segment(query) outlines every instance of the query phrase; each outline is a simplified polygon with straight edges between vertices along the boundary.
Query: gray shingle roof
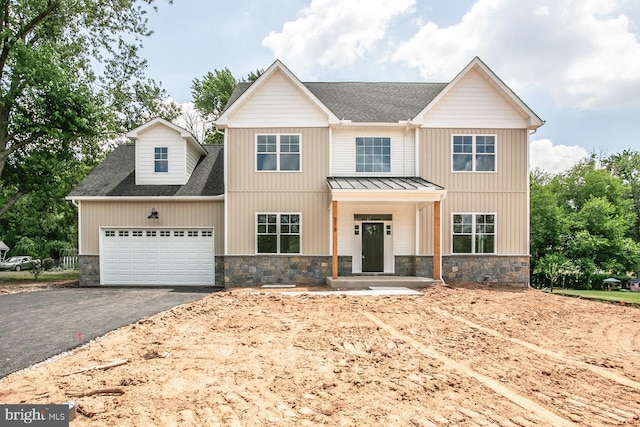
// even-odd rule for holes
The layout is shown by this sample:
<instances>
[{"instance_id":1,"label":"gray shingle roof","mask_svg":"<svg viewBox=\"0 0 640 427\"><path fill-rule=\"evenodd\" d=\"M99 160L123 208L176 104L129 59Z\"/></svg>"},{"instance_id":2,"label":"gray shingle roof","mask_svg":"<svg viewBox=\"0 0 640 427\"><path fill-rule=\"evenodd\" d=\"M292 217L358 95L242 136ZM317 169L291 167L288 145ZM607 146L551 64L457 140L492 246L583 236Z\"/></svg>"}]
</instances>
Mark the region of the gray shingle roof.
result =
<instances>
[{"instance_id":1,"label":"gray shingle roof","mask_svg":"<svg viewBox=\"0 0 640 427\"><path fill-rule=\"evenodd\" d=\"M414 118L446 87L448 83L407 83L399 82L395 83L339 82L308 82L303 84L330 110L340 119L350 120L354 122L389 123L395 123ZM227 103L227 107L231 105L250 87L251 83L239 83Z\"/></svg>"},{"instance_id":2,"label":"gray shingle roof","mask_svg":"<svg viewBox=\"0 0 640 427\"><path fill-rule=\"evenodd\" d=\"M135 147L132 143L119 146L113 151L79 184L68 194L69 198L88 196L98 197L108 196L216 196L224 194L223 146L219 145L202 145L208 154L200 159L188 182L184 185L135 185Z\"/></svg>"}]
</instances>

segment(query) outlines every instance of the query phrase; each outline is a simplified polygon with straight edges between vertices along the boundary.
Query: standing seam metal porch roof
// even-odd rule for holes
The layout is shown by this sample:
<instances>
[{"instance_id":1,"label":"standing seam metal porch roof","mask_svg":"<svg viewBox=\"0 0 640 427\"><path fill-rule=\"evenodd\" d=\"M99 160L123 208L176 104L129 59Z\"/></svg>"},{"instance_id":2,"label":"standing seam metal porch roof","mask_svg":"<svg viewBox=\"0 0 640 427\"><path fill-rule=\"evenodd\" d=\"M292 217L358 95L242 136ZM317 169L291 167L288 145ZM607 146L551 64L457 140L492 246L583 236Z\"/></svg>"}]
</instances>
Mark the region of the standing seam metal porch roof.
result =
<instances>
[{"instance_id":1,"label":"standing seam metal porch roof","mask_svg":"<svg viewBox=\"0 0 640 427\"><path fill-rule=\"evenodd\" d=\"M358 177L328 177L327 182L331 190L380 190L385 191L389 190L410 191L436 191L443 190L445 188L419 177Z\"/></svg>"}]
</instances>

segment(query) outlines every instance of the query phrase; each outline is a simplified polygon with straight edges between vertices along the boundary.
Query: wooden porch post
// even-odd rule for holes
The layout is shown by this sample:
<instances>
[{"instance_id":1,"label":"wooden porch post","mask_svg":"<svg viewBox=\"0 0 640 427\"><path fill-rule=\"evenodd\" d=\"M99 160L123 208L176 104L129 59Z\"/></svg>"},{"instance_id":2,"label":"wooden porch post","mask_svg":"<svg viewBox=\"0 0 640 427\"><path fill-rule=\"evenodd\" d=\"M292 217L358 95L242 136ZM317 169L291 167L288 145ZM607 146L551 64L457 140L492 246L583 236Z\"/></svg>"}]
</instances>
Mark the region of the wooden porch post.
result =
<instances>
[{"instance_id":1,"label":"wooden porch post","mask_svg":"<svg viewBox=\"0 0 640 427\"><path fill-rule=\"evenodd\" d=\"M440 210L441 202L436 200L434 203L434 240L433 245L434 245L433 268L433 275L435 280L441 279L441 208Z\"/></svg>"},{"instance_id":2,"label":"wooden porch post","mask_svg":"<svg viewBox=\"0 0 640 427\"><path fill-rule=\"evenodd\" d=\"M338 201L332 201L332 258L332 278L335 280L338 276Z\"/></svg>"}]
</instances>

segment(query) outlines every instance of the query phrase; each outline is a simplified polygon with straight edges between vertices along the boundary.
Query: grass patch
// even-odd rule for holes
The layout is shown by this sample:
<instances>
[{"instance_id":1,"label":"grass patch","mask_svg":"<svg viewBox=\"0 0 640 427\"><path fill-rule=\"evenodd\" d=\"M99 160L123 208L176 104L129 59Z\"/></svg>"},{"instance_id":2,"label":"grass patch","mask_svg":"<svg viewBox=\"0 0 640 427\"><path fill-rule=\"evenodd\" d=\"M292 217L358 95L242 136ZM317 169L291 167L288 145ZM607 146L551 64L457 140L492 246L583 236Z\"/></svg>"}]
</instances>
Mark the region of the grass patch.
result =
<instances>
[{"instance_id":1,"label":"grass patch","mask_svg":"<svg viewBox=\"0 0 640 427\"><path fill-rule=\"evenodd\" d=\"M589 290L556 289L554 289L554 293L576 296L579 296L585 298L613 301L623 301L626 303L636 303L640 304L640 292L605 291Z\"/></svg>"},{"instance_id":2,"label":"grass patch","mask_svg":"<svg viewBox=\"0 0 640 427\"><path fill-rule=\"evenodd\" d=\"M12 271L4 271L0 272L0 283L31 283L36 282L43 283L63 281L74 280L78 280L79 276L78 270L63 270L61 271L45 271L40 274L37 280L35 280L34 275L29 271L22 271L18 272Z\"/></svg>"}]
</instances>

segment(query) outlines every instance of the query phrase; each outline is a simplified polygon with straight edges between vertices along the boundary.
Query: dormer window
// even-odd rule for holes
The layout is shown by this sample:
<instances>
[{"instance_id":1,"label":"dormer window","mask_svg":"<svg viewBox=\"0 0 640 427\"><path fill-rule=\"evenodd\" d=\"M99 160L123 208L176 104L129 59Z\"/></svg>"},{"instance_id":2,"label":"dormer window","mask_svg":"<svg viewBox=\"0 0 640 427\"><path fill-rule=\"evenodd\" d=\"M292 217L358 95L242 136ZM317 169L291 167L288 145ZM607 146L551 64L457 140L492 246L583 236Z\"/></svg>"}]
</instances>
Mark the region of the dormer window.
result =
<instances>
[{"instance_id":1,"label":"dormer window","mask_svg":"<svg viewBox=\"0 0 640 427\"><path fill-rule=\"evenodd\" d=\"M168 172L168 147L154 147L154 171L157 172L164 173Z\"/></svg>"}]
</instances>

